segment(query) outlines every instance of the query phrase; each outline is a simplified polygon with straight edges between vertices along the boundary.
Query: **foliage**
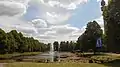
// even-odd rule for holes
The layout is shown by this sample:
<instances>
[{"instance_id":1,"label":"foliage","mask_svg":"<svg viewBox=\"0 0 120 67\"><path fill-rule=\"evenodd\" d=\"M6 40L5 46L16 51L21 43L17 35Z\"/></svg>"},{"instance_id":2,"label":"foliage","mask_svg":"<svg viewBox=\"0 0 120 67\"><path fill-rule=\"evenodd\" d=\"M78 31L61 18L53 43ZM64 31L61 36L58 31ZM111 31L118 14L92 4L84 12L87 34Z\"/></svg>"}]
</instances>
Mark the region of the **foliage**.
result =
<instances>
[{"instance_id":1,"label":"foliage","mask_svg":"<svg viewBox=\"0 0 120 67\"><path fill-rule=\"evenodd\" d=\"M6 46L7 40L6 42L7 39L6 34L1 28L0 30L0 53L5 53L6 49L6 47L7 45Z\"/></svg>"},{"instance_id":2,"label":"foliage","mask_svg":"<svg viewBox=\"0 0 120 67\"><path fill-rule=\"evenodd\" d=\"M59 45L60 44L56 41L53 43L54 47L54 51L58 51Z\"/></svg>"},{"instance_id":3,"label":"foliage","mask_svg":"<svg viewBox=\"0 0 120 67\"><path fill-rule=\"evenodd\" d=\"M46 49L46 48L45 44L40 42L37 40L36 40L32 37L24 37L22 33L20 31L19 33L15 30L9 31L11 32L5 33L1 28L0 30L0 54L10 53L17 52L35 52L39 51L39 52L47 50Z\"/></svg>"},{"instance_id":4,"label":"foliage","mask_svg":"<svg viewBox=\"0 0 120 67\"><path fill-rule=\"evenodd\" d=\"M76 43L72 41L69 42L69 41L64 42L66 41L61 41L60 44L60 51L65 51L70 52L74 50Z\"/></svg>"},{"instance_id":5,"label":"foliage","mask_svg":"<svg viewBox=\"0 0 120 67\"><path fill-rule=\"evenodd\" d=\"M95 21L91 22L90 21L87 25L86 30L78 39L76 47L77 50L80 49L84 51L88 51L89 49L93 49L95 52L96 48L96 40L100 37L102 37L103 32L99 24Z\"/></svg>"},{"instance_id":6,"label":"foliage","mask_svg":"<svg viewBox=\"0 0 120 67\"><path fill-rule=\"evenodd\" d=\"M105 31L106 36L107 40L106 42L108 50L111 52L120 52L120 48L119 50L120 46L119 44L120 44L119 40L120 42L120 5L119 7L120 1L118 0L109 0L109 2L107 6L104 6L103 17L104 17Z\"/></svg>"}]
</instances>

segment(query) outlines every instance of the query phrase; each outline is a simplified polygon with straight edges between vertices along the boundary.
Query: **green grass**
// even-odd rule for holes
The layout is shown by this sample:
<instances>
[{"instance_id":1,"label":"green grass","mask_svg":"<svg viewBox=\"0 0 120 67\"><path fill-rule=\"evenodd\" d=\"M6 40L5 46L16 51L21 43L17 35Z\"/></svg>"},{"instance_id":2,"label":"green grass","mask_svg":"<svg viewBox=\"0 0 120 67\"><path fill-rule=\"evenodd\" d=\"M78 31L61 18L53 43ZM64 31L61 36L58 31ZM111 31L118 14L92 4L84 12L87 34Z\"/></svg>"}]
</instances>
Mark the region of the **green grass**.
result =
<instances>
[{"instance_id":1,"label":"green grass","mask_svg":"<svg viewBox=\"0 0 120 67\"><path fill-rule=\"evenodd\" d=\"M40 54L40 52L24 52L26 53L21 53L22 56L27 56Z\"/></svg>"},{"instance_id":2,"label":"green grass","mask_svg":"<svg viewBox=\"0 0 120 67\"><path fill-rule=\"evenodd\" d=\"M93 64L85 63L9 63L3 66L8 67L107 67L107 66L99 64L91 63Z\"/></svg>"},{"instance_id":3,"label":"green grass","mask_svg":"<svg viewBox=\"0 0 120 67\"><path fill-rule=\"evenodd\" d=\"M23 53L19 53L7 54L0 54L0 59L9 59L16 56L30 56L40 54L40 52L27 52Z\"/></svg>"},{"instance_id":4,"label":"green grass","mask_svg":"<svg viewBox=\"0 0 120 67\"><path fill-rule=\"evenodd\" d=\"M120 67L120 55L118 54L106 54L102 55L96 55L94 56L93 54L92 58L94 59L101 60L106 60L107 58L111 58L115 59L110 62L106 63L85 63L75 62L77 63L73 62L68 62L54 63L42 63L28 62L20 62L8 63L3 66L6 67Z\"/></svg>"}]
</instances>

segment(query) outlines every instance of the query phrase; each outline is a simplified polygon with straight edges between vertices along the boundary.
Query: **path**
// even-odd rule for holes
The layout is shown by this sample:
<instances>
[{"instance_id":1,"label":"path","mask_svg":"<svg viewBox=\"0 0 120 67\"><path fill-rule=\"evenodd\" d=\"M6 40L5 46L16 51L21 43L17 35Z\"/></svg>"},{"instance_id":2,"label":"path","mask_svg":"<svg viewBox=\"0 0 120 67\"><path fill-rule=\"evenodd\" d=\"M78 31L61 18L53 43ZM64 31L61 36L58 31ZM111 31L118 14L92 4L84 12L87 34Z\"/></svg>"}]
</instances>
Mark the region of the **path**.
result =
<instances>
[{"instance_id":1,"label":"path","mask_svg":"<svg viewBox=\"0 0 120 67\"><path fill-rule=\"evenodd\" d=\"M3 63L0 63L0 67L3 67Z\"/></svg>"}]
</instances>

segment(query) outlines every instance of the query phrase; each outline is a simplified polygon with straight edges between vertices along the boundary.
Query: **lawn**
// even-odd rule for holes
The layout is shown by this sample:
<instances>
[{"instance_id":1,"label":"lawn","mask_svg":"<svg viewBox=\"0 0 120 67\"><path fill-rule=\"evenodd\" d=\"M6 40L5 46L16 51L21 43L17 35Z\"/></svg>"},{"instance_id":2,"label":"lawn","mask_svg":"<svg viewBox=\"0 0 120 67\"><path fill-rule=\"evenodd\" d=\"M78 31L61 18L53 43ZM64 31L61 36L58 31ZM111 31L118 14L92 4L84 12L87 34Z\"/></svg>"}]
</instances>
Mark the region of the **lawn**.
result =
<instances>
[{"instance_id":1,"label":"lawn","mask_svg":"<svg viewBox=\"0 0 120 67\"><path fill-rule=\"evenodd\" d=\"M93 64L85 63L9 63L3 66L6 67L109 67L104 65L99 64L91 63Z\"/></svg>"},{"instance_id":2,"label":"lawn","mask_svg":"<svg viewBox=\"0 0 120 67\"><path fill-rule=\"evenodd\" d=\"M13 57L20 56L30 56L40 54L40 52L26 52L24 53L19 53L7 54L0 54L0 59L9 59Z\"/></svg>"},{"instance_id":3,"label":"lawn","mask_svg":"<svg viewBox=\"0 0 120 67\"><path fill-rule=\"evenodd\" d=\"M40 54L40 52L26 52L24 53L19 53L7 54L0 54L0 63L4 63L2 62L7 63L15 62L15 60L16 62L15 57L28 56L32 56Z\"/></svg>"}]
</instances>

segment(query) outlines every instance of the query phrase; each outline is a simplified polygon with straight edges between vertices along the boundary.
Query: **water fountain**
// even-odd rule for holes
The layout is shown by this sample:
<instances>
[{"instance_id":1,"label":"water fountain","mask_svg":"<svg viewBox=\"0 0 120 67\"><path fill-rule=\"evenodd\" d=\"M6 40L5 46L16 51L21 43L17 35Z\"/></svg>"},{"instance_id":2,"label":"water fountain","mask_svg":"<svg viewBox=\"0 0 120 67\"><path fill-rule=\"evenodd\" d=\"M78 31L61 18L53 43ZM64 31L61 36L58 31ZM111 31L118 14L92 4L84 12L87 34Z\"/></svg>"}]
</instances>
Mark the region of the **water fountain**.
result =
<instances>
[{"instance_id":1,"label":"water fountain","mask_svg":"<svg viewBox=\"0 0 120 67\"><path fill-rule=\"evenodd\" d=\"M50 54L51 60L49 61L54 62L54 45L52 43L50 46Z\"/></svg>"},{"instance_id":2,"label":"water fountain","mask_svg":"<svg viewBox=\"0 0 120 67\"><path fill-rule=\"evenodd\" d=\"M34 56L26 57L29 58L34 58L39 59L37 58L42 58L46 59L46 62L48 62L48 58L50 62L52 62L56 61L56 58L58 55L57 51L54 51L54 46L52 42L50 45L50 51L49 52L45 52L41 54Z\"/></svg>"}]
</instances>

